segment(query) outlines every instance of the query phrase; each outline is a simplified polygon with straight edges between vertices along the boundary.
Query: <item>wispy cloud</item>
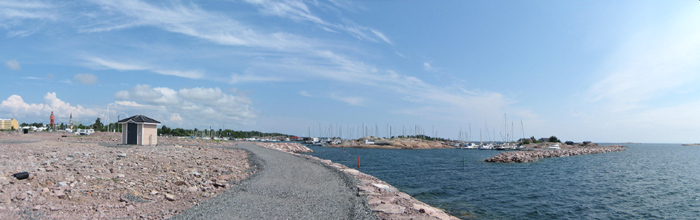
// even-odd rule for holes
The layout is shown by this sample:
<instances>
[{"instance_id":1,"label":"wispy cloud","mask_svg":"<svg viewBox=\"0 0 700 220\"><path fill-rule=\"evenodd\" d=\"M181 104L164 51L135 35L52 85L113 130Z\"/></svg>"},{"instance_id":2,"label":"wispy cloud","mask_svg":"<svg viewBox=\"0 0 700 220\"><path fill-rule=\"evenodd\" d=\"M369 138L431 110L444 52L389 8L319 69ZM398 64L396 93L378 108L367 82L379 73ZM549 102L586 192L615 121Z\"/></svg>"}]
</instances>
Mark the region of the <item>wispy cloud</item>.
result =
<instances>
[{"instance_id":1,"label":"wispy cloud","mask_svg":"<svg viewBox=\"0 0 700 220\"><path fill-rule=\"evenodd\" d=\"M309 92L305 91L300 91L298 94L302 96L308 97L312 97L312 96Z\"/></svg>"},{"instance_id":2,"label":"wispy cloud","mask_svg":"<svg viewBox=\"0 0 700 220\"><path fill-rule=\"evenodd\" d=\"M18 36L23 37L28 36L36 32L41 25L41 23L33 23L29 25L26 23L36 21L40 22L45 21L55 21L59 16L54 6L50 3L42 1L28 1L4 0L0 2L0 27L8 28L8 36L13 37Z\"/></svg>"},{"instance_id":3,"label":"wispy cloud","mask_svg":"<svg viewBox=\"0 0 700 220\"><path fill-rule=\"evenodd\" d=\"M440 110L439 115L450 117L468 115L473 118L477 117L498 119L506 107L514 103L498 92L493 92L465 89L460 87L432 85L416 77L404 74L391 70L383 70L369 64L329 51L325 50L312 52L321 59L317 61L295 59L288 62L265 63L269 70L276 72L287 72L303 74L299 77L316 80L330 80L353 85L369 86L380 90L393 92L395 97L408 97L403 100L412 102L416 105L440 106L436 108L424 108L423 111L434 110ZM431 115L436 112L422 112L422 115ZM354 103L361 103L358 98Z\"/></svg>"},{"instance_id":4,"label":"wispy cloud","mask_svg":"<svg viewBox=\"0 0 700 220\"><path fill-rule=\"evenodd\" d=\"M609 109L616 111L623 111L640 108L645 102L664 95L681 88L694 85L700 77L696 72L700 66L700 40L700 29L697 28L700 23L700 15L693 13L682 15L665 25L657 25L657 29L639 31L632 35L619 47L614 55L609 60L607 65L601 68L602 77L587 90L588 101L609 103Z\"/></svg>"},{"instance_id":5,"label":"wispy cloud","mask_svg":"<svg viewBox=\"0 0 700 220\"><path fill-rule=\"evenodd\" d=\"M351 96L342 96L335 94L331 94L330 97L332 99L344 102L350 105L357 106L363 106L365 101L365 98L361 97Z\"/></svg>"},{"instance_id":6,"label":"wispy cloud","mask_svg":"<svg viewBox=\"0 0 700 220\"><path fill-rule=\"evenodd\" d=\"M172 2L167 5L158 6L137 0L128 0L119 2L105 1L97 2L108 15L114 15L107 19L102 19L110 22L97 23L86 26L80 29L85 32L100 32L111 31L141 26L150 26L162 29L167 31L197 38L223 45L268 48L283 50L292 50L305 47L307 42L297 36L286 33L261 33L254 28L245 25L229 17L204 10L195 5Z\"/></svg>"},{"instance_id":7,"label":"wispy cloud","mask_svg":"<svg viewBox=\"0 0 700 220\"><path fill-rule=\"evenodd\" d=\"M263 76L246 74L242 75L236 74L231 74L230 84L249 83L271 82L277 82L288 81L280 77L274 76Z\"/></svg>"},{"instance_id":8,"label":"wispy cloud","mask_svg":"<svg viewBox=\"0 0 700 220\"><path fill-rule=\"evenodd\" d=\"M95 57L88 57L84 59L89 62L88 65L117 70L122 71L150 71L157 74L173 76L192 79L199 79L204 77L204 74L199 71L186 71L172 70L162 69L145 65L131 63L125 62L119 62L110 60L106 60L101 58Z\"/></svg>"},{"instance_id":9,"label":"wispy cloud","mask_svg":"<svg viewBox=\"0 0 700 220\"><path fill-rule=\"evenodd\" d=\"M374 29L355 24L355 23L345 19L343 24L327 22L327 21L312 13L307 4L302 1L296 0L281 1L267 0L245 0L249 3L258 6L260 9L261 13L290 19L301 22L310 22L321 27L325 30L331 32L343 31L349 34L356 38L373 42L384 42L389 44L393 44L389 38L379 31ZM332 3L343 8L347 8L350 4L349 4L338 1Z\"/></svg>"}]
</instances>

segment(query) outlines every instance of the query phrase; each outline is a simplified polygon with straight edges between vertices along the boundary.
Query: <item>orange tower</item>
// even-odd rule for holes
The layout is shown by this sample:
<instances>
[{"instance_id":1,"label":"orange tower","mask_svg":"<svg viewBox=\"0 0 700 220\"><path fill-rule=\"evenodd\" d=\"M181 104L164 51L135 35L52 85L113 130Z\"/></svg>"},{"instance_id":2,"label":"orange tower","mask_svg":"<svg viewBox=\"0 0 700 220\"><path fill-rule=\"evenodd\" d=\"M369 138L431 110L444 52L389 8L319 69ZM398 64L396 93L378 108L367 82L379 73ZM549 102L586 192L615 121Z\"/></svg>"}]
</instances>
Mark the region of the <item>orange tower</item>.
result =
<instances>
[{"instance_id":1,"label":"orange tower","mask_svg":"<svg viewBox=\"0 0 700 220\"><path fill-rule=\"evenodd\" d=\"M55 117L53 111L51 111L50 120L50 127L51 129L55 129Z\"/></svg>"}]
</instances>

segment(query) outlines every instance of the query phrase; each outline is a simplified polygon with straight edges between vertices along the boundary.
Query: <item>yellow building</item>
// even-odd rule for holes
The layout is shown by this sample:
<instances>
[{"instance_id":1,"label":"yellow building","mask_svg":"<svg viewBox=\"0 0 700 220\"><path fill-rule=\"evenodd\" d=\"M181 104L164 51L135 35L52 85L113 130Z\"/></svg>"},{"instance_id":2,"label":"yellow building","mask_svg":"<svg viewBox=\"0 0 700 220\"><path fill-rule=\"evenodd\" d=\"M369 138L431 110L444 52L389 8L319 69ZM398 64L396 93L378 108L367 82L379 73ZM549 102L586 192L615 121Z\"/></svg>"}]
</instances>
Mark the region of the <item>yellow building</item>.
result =
<instances>
[{"instance_id":1,"label":"yellow building","mask_svg":"<svg viewBox=\"0 0 700 220\"><path fill-rule=\"evenodd\" d=\"M18 130L19 128L19 124L17 120L15 119L0 119L0 130L13 130L11 129Z\"/></svg>"},{"instance_id":2,"label":"yellow building","mask_svg":"<svg viewBox=\"0 0 700 220\"><path fill-rule=\"evenodd\" d=\"M137 115L119 121L118 123L122 125L122 144L133 145L157 145L157 126L161 123L146 116L141 115Z\"/></svg>"}]
</instances>

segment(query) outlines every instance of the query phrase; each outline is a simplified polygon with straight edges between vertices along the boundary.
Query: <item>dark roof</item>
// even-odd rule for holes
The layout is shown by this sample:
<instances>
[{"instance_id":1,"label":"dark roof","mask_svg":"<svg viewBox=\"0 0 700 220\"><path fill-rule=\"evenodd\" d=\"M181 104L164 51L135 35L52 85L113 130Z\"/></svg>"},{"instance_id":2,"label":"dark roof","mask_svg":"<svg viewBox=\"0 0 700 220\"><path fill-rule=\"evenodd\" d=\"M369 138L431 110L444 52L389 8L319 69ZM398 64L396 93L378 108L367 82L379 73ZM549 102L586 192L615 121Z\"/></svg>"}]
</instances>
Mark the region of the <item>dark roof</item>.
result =
<instances>
[{"instance_id":1,"label":"dark roof","mask_svg":"<svg viewBox=\"0 0 700 220\"><path fill-rule=\"evenodd\" d=\"M160 122L146 116L142 115L137 115L124 119L121 120L117 123L126 123L131 120L132 121L138 123L155 123L160 124Z\"/></svg>"}]
</instances>

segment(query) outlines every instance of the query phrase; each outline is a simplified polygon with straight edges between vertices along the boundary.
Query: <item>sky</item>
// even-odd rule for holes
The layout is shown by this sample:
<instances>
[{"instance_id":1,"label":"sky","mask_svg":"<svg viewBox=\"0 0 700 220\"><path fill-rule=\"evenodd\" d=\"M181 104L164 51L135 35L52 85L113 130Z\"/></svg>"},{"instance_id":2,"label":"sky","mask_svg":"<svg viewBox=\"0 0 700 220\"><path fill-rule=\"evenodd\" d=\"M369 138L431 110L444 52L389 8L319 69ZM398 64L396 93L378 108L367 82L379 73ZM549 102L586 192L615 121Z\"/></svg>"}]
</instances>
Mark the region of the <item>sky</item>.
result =
<instances>
[{"instance_id":1,"label":"sky","mask_svg":"<svg viewBox=\"0 0 700 220\"><path fill-rule=\"evenodd\" d=\"M2 0L0 4L0 75L0 118L17 118L21 123L48 122L52 110L58 123L67 123L71 114L76 121L91 125L98 118L105 122L140 114L156 119L168 127L255 130L305 136L326 136L330 133L355 138L364 134L362 127L379 136L414 134L417 126L425 135L473 141L495 139L556 136L563 140L607 142L700 143L700 86L700 2L694 1L357 1L334 0L300 1L295 0L149 1L134 0L114 1L62 1Z\"/></svg>"}]
</instances>

